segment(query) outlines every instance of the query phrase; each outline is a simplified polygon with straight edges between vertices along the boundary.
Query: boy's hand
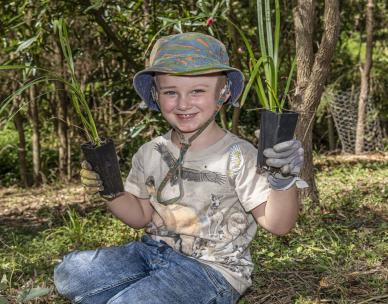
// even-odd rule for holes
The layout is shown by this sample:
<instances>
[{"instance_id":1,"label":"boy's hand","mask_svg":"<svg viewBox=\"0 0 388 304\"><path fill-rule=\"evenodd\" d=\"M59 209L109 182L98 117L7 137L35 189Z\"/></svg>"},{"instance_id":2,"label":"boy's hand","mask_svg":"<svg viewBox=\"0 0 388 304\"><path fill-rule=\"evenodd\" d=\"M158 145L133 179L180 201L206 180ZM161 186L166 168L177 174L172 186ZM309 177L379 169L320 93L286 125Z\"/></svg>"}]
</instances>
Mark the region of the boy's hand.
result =
<instances>
[{"instance_id":1,"label":"boy's hand","mask_svg":"<svg viewBox=\"0 0 388 304\"><path fill-rule=\"evenodd\" d=\"M81 164L82 170L81 168L80 174L81 178L81 182L84 187L85 191L87 194L91 195L95 194L104 189L102 183L102 182L98 174L94 171L92 169L91 165L87 161L83 161Z\"/></svg>"},{"instance_id":2,"label":"boy's hand","mask_svg":"<svg viewBox=\"0 0 388 304\"><path fill-rule=\"evenodd\" d=\"M279 143L274 146L263 151L264 156L267 157L266 164L271 167L278 168L280 172L274 173L270 173L268 176L268 180L272 188L276 190L287 190L295 184L299 188L304 188L308 187L306 182L298 177L304 162L304 149L303 149L300 141L294 139L289 141Z\"/></svg>"},{"instance_id":3,"label":"boy's hand","mask_svg":"<svg viewBox=\"0 0 388 304\"><path fill-rule=\"evenodd\" d=\"M304 149L303 149L300 141L295 139L277 144L271 148L265 149L263 152L264 156L267 158L266 163L268 166L280 169L281 174L285 177L290 176L297 176L300 172L303 165L304 157Z\"/></svg>"}]
</instances>

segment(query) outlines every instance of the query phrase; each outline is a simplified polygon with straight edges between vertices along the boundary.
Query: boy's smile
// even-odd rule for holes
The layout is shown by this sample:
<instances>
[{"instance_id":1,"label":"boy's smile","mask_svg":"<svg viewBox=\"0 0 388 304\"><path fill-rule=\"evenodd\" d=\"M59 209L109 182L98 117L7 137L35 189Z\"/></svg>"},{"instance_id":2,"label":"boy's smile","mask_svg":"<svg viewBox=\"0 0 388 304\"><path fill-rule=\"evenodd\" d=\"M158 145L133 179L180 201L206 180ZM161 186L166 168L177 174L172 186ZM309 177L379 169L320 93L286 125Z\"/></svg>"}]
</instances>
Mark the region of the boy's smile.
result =
<instances>
[{"instance_id":1,"label":"boy's smile","mask_svg":"<svg viewBox=\"0 0 388 304\"><path fill-rule=\"evenodd\" d=\"M193 134L207 122L218 108L217 103L223 83L224 78L218 73L217 74L194 76L177 76L165 74L157 75L156 80L158 92L160 109L164 117L173 127L177 128L186 135ZM206 131L211 131L212 128L219 128L213 120Z\"/></svg>"}]
</instances>

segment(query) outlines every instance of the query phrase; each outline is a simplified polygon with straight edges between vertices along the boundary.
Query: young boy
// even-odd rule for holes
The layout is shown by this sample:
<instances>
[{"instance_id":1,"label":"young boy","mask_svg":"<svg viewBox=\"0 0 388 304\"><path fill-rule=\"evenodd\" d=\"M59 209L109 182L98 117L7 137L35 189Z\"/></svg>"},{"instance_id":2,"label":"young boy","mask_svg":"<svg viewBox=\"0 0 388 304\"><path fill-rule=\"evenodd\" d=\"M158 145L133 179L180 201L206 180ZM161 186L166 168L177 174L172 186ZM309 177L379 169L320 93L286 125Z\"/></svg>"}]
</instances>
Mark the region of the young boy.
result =
<instances>
[{"instance_id":1,"label":"young boy","mask_svg":"<svg viewBox=\"0 0 388 304\"><path fill-rule=\"evenodd\" d=\"M107 204L112 213L132 228L145 228L145 234L141 240L122 246L70 253L55 269L54 280L59 292L76 303L135 303L164 304L235 303L251 284L252 262L248 247L256 233L257 223L270 232L279 235L287 233L295 224L298 212L297 194L295 184L301 182L297 177L303 162L303 151L299 141L294 140L276 145L273 149L266 149L267 164L278 168L283 173L258 175L256 168L257 150L248 142L219 127L215 121L216 114L227 101L235 106L243 88L243 77L242 72L229 66L228 57L224 45L213 37L198 33L185 33L161 38L156 42L150 57L150 66L134 76L134 85L137 92L150 109L160 111L172 127L169 132L143 145L133 157L131 170L125 182L125 192L109 198ZM100 178L87 163L83 163L81 174L82 182L89 193L95 193L102 189Z\"/></svg>"}]
</instances>

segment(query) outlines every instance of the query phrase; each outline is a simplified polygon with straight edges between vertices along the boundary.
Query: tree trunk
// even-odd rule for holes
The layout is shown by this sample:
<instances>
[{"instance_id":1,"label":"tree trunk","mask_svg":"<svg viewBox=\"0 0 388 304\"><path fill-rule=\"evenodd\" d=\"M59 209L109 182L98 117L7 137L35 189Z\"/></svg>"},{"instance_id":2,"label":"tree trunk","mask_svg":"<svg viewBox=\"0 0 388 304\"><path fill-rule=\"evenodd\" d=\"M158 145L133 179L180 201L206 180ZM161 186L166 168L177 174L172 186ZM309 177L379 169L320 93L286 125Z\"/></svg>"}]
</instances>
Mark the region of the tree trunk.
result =
<instances>
[{"instance_id":1,"label":"tree trunk","mask_svg":"<svg viewBox=\"0 0 388 304\"><path fill-rule=\"evenodd\" d=\"M220 110L220 119L222 128L226 130L228 129L227 124L227 117L225 107L224 105Z\"/></svg>"},{"instance_id":2,"label":"tree trunk","mask_svg":"<svg viewBox=\"0 0 388 304\"><path fill-rule=\"evenodd\" d=\"M29 90L29 109L30 119L32 127L32 150L33 172L33 177L34 185L37 186L42 183L41 164L41 160L40 155L41 151L40 142L40 128L38 106L36 90L36 86L32 86Z\"/></svg>"},{"instance_id":3,"label":"tree trunk","mask_svg":"<svg viewBox=\"0 0 388 304\"><path fill-rule=\"evenodd\" d=\"M70 179L68 168L68 129L67 125L68 99L65 86L62 82L58 81L55 84L57 92L56 113L57 111L57 132L59 143L58 151L59 155L58 162L59 160L59 176L61 180L68 182ZM65 70L63 54L59 45L55 43L56 47L55 52L56 57L56 61L61 68L61 74L65 79Z\"/></svg>"},{"instance_id":4,"label":"tree trunk","mask_svg":"<svg viewBox=\"0 0 388 304\"><path fill-rule=\"evenodd\" d=\"M356 131L355 154L361 154L364 150L364 136L366 117L366 106L369 93L369 88L370 72L372 65L373 43L373 6L374 8L373 0L368 0L367 6L366 19L366 31L367 37L366 46L365 63L363 67L362 64L360 68L361 72L361 84L359 100L358 109L358 117Z\"/></svg>"},{"instance_id":5,"label":"tree trunk","mask_svg":"<svg viewBox=\"0 0 388 304\"><path fill-rule=\"evenodd\" d=\"M132 57L129 55L128 51L128 47L125 42L126 41L122 41L120 37L118 36L118 32L107 22L104 16L104 9L101 7L97 9L91 9L89 10L89 14L93 15L94 18L96 23L101 27L108 38L115 46L123 56L125 58L131 63L133 63ZM86 7L90 7L93 3L89 0L83 0L81 1Z\"/></svg>"},{"instance_id":6,"label":"tree trunk","mask_svg":"<svg viewBox=\"0 0 388 304\"><path fill-rule=\"evenodd\" d=\"M333 119L331 114L329 110L327 117L328 131L329 146L329 150L330 152L335 150L336 149L335 138L335 131Z\"/></svg>"},{"instance_id":7,"label":"tree trunk","mask_svg":"<svg viewBox=\"0 0 388 304\"><path fill-rule=\"evenodd\" d=\"M150 1L148 0L143 0L142 8L143 10L143 26L146 30L150 24Z\"/></svg>"},{"instance_id":8,"label":"tree trunk","mask_svg":"<svg viewBox=\"0 0 388 304\"><path fill-rule=\"evenodd\" d=\"M294 10L294 21L296 44L297 74L297 82L295 91L295 95L291 103L291 108L300 113L299 121L296 131L296 137L301 140L305 151L305 164L301 173L302 178L307 181L310 187L303 191L303 196L308 196L316 206L319 200L318 191L316 186L313 168L312 147L312 128L314 121L316 112L324 87L325 82L330 72L330 62L333 56L338 38L340 23L339 4L338 0L325 0L324 27L323 35L317 52L314 55L313 44L313 37L315 17L315 5L314 0L298 0L297 6Z\"/></svg>"},{"instance_id":9,"label":"tree trunk","mask_svg":"<svg viewBox=\"0 0 388 304\"><path fill-rule=\"evenodd\" d=\"M13 120L16 129L18 133L18 137L19 141L18 146L18 158L19 168L20 182L22 187L27 188L29 185L28 175L27 171L26 150L26 144L24 128L23 123L23 117L19 111L14 115ZM17 110L20 106L20 96L16 96L14 99L14 105Z\"/></svg>"},{"instance_id":10,"label":"tree trunk","mask_svg":"<svg viewBox=\"0 0 388 304\"><path fill-rule=\"evenodd\" d=\"M232 65L242 71L243 67L241 61L241 57L239 53L239 47L238 43L239 39L239 36L236 30L232 25L228 23L228 31L230 38L232 42L232 49L231 53L232 53L231 59ZM241 109L240 107L233 107L232 124L232 132L237 135L239 135L239 121ZM229 16L228 16L234 23L234 15L233 6L231 6L229 12Z\"/></svg>"}]
</instances>

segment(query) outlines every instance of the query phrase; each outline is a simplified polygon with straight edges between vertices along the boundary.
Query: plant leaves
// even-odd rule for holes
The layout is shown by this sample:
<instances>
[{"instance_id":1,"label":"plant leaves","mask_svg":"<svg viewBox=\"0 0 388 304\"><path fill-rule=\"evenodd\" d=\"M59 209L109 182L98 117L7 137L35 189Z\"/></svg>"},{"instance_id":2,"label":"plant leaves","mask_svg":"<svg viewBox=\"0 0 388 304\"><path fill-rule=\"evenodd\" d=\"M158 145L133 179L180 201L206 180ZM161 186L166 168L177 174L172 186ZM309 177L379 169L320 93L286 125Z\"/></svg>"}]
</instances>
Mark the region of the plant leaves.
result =
<instances>
[{"instance_id":1,"label":"plant leaves","mask_svg":"<svg viewBox=\"0 0 388 304\"><path fill-rule=\"evenodd\" d=\"M44 288L36 287L38 288L25 289L20 292L16 300L22 303L25 303L35 298L47 295L48 293L49 295L50 289L48 288Z\"/></svg>"},{"instance_id":2,"label":"plant leaves","mask_svg":"<svg viewBox=\"0 0 388 304\"><path fill-rule=\"evenodd\" d=\"M132 129L130 134L131 136L131 138L133 138L140 134L140 133L144 128L145 130L146 125L144 124L137 126Z\"/></svg>"},{"instance_id":3,"label":"plant leaves","mask_svg":"<svg viewBox=\"0 0 388 304\"><path fill-rule=\"evenodd\" d=\"M34 37L28 39L20 44L17 49L16 52L20 52L25 49L26 49L37 40L38 36L34 36Z\"/></svg>"},{"instance_id":4,"label":"plant leaves","mask_svg":"<svg viewBox=\"0 0 388 304\"><path fill-rule=\"evenodd\" d=\"M9 304L8 300L4 297L2 296L0 296L0 304Z\"/></svg>"},{"instance_id":5,"label":"plant leaves","mask_svg":"<svg viewBox=\"0 0 388 304\"><path fill-rule=\"evenodd\" d=\"M103 3L103 1L101 0L94 0L96 1L91 1L92 5L85 9L84 12L85 13L86 13L90 10L97 10L102 7Z\"/></svg>"}]
</instances>

